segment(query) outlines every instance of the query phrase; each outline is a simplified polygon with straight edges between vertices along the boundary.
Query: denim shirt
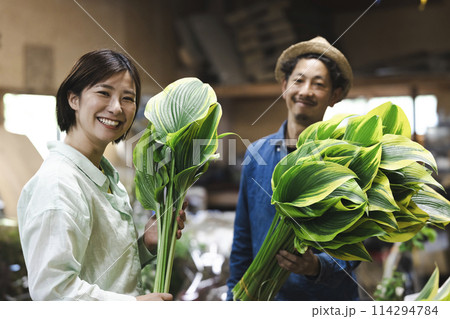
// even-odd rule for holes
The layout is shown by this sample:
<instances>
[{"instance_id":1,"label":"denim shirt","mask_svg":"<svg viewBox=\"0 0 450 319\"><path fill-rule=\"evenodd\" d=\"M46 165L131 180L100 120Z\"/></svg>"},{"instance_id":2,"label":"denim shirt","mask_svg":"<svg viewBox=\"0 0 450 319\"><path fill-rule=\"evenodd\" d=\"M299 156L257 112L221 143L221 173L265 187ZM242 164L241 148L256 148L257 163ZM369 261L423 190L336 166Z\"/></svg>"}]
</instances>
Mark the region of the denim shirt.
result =
<instances>
[{"instance_id":1,"label":"denim shirt","mask_svg":"<svg viewBox=\"0 0 450 319\"><path fill-rule=\"evenodd\" d=\"M286 120L277 132L253 143L248 149L244 158L241 176L238 202L236 212L234 228L234 235L230 260L230 276L227 282L228 290L227 300L233 299L231 290L244 274L259 250L265 238L275 214L275 207L270 203L272 194L271 181L273 171L277 163L288 154L284 138L287 124ZM275 298L275 300L358 300L358 291L355 277L353 270L360 262L338 260L326 254L315 251L320 263L320 274L314 277L300 275L292 273Z\"/></svg>"}]
</instances>

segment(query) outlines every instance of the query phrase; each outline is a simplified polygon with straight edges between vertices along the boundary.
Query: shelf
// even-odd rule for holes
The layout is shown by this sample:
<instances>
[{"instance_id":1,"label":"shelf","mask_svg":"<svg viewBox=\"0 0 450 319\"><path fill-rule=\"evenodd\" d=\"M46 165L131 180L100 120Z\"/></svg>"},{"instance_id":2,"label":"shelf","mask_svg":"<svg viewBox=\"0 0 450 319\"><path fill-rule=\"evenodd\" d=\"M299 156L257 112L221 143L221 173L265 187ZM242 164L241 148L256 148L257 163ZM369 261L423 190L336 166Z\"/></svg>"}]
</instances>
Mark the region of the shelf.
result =
<instances>
[{"instance_id":1,"label":"shelf","mask_svg":"<svg viewBox=\"0 0 450 319\"><path fill-rule=\"evenodd\" d=\"M370 78L362 77L356 77L352 88L349 93L348 98L355 98L363 96L369 97L401 95L424 94L436 94L440 92L450 92L450 75L435 75L437 76L424 75L420 76L416 75L413 76L371 77ZM272 98L281 95L281 88L280 84L273 82L268 83L262 83L234 85L218 85L213 87L219 99L224 98Z\"/></svg>"}]
</instances>

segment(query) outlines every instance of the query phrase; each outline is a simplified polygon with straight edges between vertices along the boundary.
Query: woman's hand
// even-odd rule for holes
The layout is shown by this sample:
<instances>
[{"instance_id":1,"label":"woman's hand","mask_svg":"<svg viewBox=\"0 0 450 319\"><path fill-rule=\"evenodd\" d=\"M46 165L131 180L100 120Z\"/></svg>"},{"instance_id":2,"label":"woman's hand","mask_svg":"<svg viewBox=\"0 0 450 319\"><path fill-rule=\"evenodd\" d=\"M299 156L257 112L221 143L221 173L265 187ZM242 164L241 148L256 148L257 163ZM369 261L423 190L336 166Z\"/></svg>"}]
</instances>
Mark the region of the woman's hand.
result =
<instances>
[{"instance_id":1,"label":"woman's hand","mask_svg":"<svg viewBox=\"0 0 450 319\"><path fill-rule=\"evenodd\" d=\"M156 216L152 216L147 223L145 227L144 238L144 243L147 248L152 254L156 254L158 237ZM182 229L184 229L184 223L186 220L186 215L185 210L189 202L185 201L182 206L182 210L180 210L176 220L177 220L178 228L176 235L176 239L180 239L182 235Z\"/></svg>"},{"instance_id":2,"label":"woman's hand","mask_svg":"<svg viewBox=\"0 0 450 319\"><path fill-rule=\"evenodd\" d=\"M149 294L138 296L136 297L137 301L171 301L173 300L173 296L171 294L167 293L149 293Z\"/></svg>"},{"instance_id":3,"label":"woman's hand","mask_svg":"<svg viewBox=\"0 0 450 319\"><path fill-rule=\"evenodd\" d=\"M301 255L289 253L288 251L284 250L280 250L276 256L278 263L280 267L297 274L312 276L317 276L320 271L320 263L318 258L309 248L305 253Z\"/></svg>"}]
</instances>

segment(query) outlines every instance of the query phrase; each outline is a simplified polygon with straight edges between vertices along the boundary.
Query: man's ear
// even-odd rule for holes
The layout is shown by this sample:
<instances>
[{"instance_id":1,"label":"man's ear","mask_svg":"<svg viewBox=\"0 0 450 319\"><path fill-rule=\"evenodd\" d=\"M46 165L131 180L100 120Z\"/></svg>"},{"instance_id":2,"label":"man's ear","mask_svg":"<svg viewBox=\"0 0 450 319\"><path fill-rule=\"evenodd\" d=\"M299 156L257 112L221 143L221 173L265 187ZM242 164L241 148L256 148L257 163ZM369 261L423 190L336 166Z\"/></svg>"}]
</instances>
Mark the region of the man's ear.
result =
<instances>
[{"instance_id":1,"label":"man's ear","mask_svg":"<svg viewBox=\"0 0 450 319\"><path fill-rule=\"evenodd\" d=\"M79 103L80 97L74 93L72 92L68 92L67 97L68 102L70 106L73 110L78 110L79 108Z\"/></svg>"},{"instance_id":2,"label":"man's ear","mask_svg":"<svg viewBox=\"0 0 450 319\"><path fill-rule=\"evenodd\" d=\"M335 88L337 89L333 90L330 102L329 107L333 107L334 105L334 104L338 103L341 99L343 91L342 88Z\"/></svg>"},{"instance_id":3,"label":"man's ear","mask_svg":"<svg viewBox=\"0 0 450 319\"><path fill-rule=\"evenodd\" d=\"M282 95L283 99L286 99L285 94L287 87L287 81L285 80L283 80L282 87L281 86L282 91Z\"/></svg>"}]
</instances>

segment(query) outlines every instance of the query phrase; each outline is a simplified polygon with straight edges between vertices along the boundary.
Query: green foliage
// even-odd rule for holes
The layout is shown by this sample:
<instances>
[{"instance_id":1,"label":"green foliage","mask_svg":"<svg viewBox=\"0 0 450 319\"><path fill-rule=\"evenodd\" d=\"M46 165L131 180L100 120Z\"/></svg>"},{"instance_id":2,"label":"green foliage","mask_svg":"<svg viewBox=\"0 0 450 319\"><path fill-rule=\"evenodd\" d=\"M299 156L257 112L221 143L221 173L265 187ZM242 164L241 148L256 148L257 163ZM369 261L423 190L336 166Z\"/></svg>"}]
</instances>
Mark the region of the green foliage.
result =
<instances>
[{"instance_id":1,"label":"green foliage","mask_svg":"<svg viewBox=\"0 0 450 319\"><path fill-rule=\"evenodd\" d=\"M418 301L450 301L450 279L449 277L439 289L439 268L436 266L435 270L415 300Z\"/></svg>"},{"instance_id":2,"label":"green foliage","mask_svg":"<svg viewBox=\"0 0 450 319\"><path fill-rule=\"evenodd\" d=\"M0 300L4 300L6 294L13 297L26 294L29 291L22 285L23 281L22 278L26 276L27 274L19 236L19 232L17 227L2 226L0 225L0 280ZM10 266L16 264L20 266L20 270L16 272L11 272L9 269Z\"/></svg>"},{"instance_id":3,"label":"green foliage","mask_svg":"<svg viewBox=\"0 0 450 319\"><path fill-rule=\"evenodd\" d=\"M404 276L405 276L402 272L394 271L392 277L387 277L382 279L381 283L377 287L374 293L374 299L378 301L402 301L403 299L404 288L405 280Z\"/></svg>"},{"instance_id":4,"label":"green foliage","mask_svg":"<svg viewBox=\"0 0 450 319\"><path fill-rule=\"evenodd\" d=\"M210 161L218 157L216 153L220 137L217 133L217 129L222 112L221 107L212 88L208 85L195 78L183 78L172 83L161 92L149 100L145 110L145 115L149 120L148 127L134 149L133 159L136 170L136 194L137 198L145 208L155 211L158 223L158 239L156 277L154 288L154 292L168 292L170 286L177 226L176 219L178 213L182 206L186 192L191 185L207 170Z\"/></svg>"},{"instance_id":5,"label":"green foliage","mask_svg":"<svg viewBox=\"0 0 450 319\"><path fill-rule=\"evenodd\" d=\"M276 264L275 254L281 249L294 250L292 242L298 247L313 247L338 259L372 261L363 243L366 238L375 237L388 242L403 242L411 239L428 223L442 228L450 222L450 202L429 186L442 187L430 174L438 169L431 153L417 143L410 140L410 124L400 107L386 102L365 115L351 118L344 128L338 126L349 115L339 115L330 120L316 123L307 128L299 137L296 150L280 161L275 168L272 178L273 200L277 212L272 226L260 251L240 282L233 290L235 299L247 300L251 299L266 300L273 298L277 291L268 285L267 281L280 281L287 276ZM277 228L287 226L282 239L278 239ZM267 269L274 269L271 274ZM285 239L286 233L291 237ZM262 262L260 255L265 257Z\"/></svg>"}]
</instances>

